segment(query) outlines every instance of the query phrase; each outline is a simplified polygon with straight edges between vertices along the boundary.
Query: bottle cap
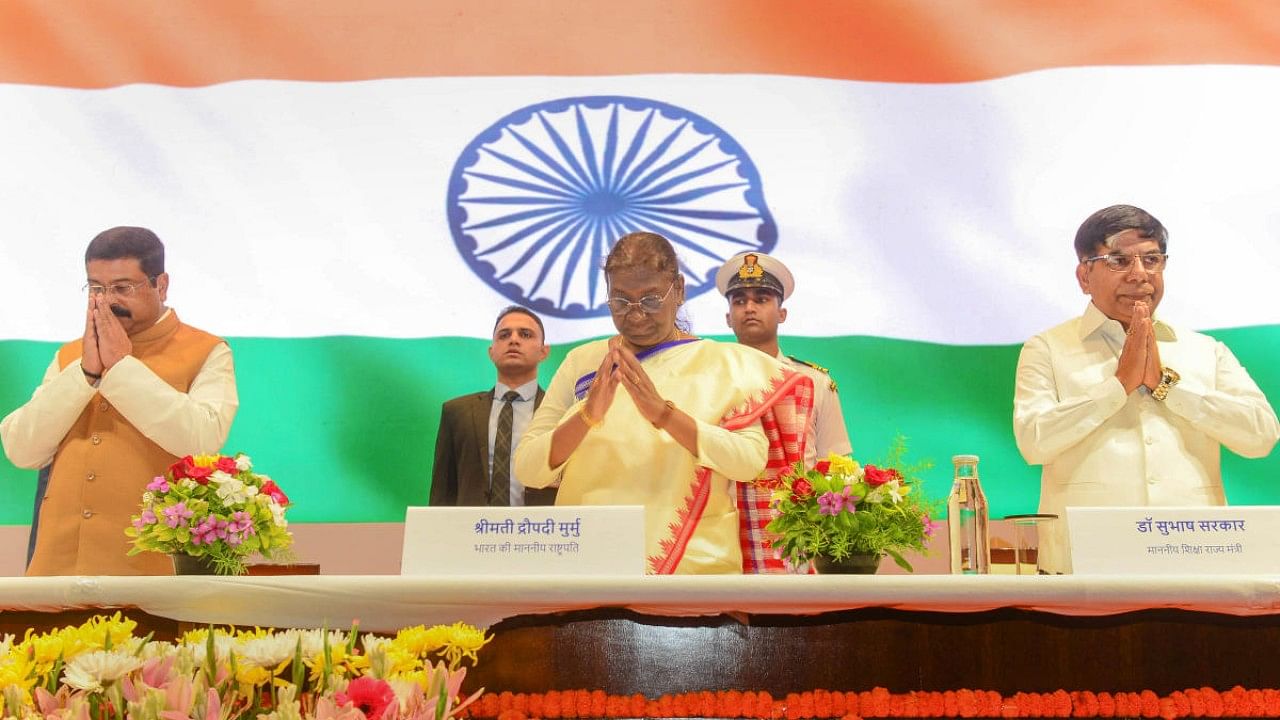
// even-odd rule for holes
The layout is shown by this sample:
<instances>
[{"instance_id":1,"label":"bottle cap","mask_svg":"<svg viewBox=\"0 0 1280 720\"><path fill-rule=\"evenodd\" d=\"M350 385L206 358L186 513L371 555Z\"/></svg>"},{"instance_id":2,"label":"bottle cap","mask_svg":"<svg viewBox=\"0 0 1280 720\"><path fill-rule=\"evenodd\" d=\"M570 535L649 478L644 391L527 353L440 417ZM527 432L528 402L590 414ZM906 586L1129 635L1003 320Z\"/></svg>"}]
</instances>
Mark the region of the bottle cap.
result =
<instances>
[{"instance_id":1,"label":"bottle cap","mask_svg":"<svg viewBox=\"0 0 1280 720\"><path fill-rule=\"evenodd\" d=\"M979 456L970 454L962 454L960 455L954 455L952 459L953 464L964 463L977 463L979 460Z\"/></svg>"}]
</instances>

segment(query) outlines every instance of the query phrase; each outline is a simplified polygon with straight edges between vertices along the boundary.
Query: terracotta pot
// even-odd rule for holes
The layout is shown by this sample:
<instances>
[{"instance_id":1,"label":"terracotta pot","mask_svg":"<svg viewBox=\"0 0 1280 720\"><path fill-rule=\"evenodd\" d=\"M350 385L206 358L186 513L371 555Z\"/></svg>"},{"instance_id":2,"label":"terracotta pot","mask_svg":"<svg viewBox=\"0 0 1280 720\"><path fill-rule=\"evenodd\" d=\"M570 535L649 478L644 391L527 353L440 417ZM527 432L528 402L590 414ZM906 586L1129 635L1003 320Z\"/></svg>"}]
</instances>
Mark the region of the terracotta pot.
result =
<instances>
[{"instance_id":1,"label":"terracotta pot","mask_svg":"<svg viewBox=\"0 0 1280 720\"><path fill-rule=\"evenodd\" d=\"M853 554L848 557L838 561L824 556L819 556L814 559L814 566L819 574L875 574L878 570L879 565L883 556L872 554Z\"/></svg>"}]
</instances>

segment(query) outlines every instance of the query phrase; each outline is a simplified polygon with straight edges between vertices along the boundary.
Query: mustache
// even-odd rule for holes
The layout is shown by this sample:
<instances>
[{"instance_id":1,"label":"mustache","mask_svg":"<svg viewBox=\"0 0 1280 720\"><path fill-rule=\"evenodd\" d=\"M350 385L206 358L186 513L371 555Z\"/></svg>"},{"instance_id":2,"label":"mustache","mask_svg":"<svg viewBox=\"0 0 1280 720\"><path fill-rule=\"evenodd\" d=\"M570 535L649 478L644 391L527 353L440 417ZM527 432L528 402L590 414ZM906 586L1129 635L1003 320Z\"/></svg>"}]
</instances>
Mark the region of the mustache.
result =
<instances>
[{"instance_id":1,"label":"mustache","mask_svg":"<svg viewBox=\"0 0 1280 720\"><path fill-rule=\"evenodd\" d=\"M123 306L113 304L110 307L112 314L120 318L132 318L132 312Z\"/></svg>"}]
</instances>

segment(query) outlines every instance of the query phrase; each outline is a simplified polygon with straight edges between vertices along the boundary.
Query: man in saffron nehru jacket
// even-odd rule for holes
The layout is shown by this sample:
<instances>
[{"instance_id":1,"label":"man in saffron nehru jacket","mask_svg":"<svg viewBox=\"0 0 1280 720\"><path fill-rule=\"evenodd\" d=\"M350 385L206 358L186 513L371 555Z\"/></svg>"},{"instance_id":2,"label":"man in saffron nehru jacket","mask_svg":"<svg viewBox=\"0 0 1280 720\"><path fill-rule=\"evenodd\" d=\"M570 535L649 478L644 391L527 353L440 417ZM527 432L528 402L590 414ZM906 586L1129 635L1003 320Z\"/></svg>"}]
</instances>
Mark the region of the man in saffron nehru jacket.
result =
<instances>
[{"instance_id":1,"label":"man in saffron nehru jacket","mask_svg":"<svg viewBox=\"0 0 1280 720\"><path fill-rule=\"evenodd\" d=\"M812 379L815 393L811 423L806 435L805 464L811 468L818 459L824 459L831 454L848 455L852 450L835 381L831 378L827 369L813 363L783 354L779 345L778 326L787 319L787 310L781 306L794 290L793 276L783 263L764 253L747 252L733 256L722 265L716 276L717 290L727 298L729 305L726 321L740 343L764 352Z\"/></svg>"},{"instance_id":2,"label":"man in saffron nehru jacket","mask_svg":"<svg viewBox=\"0 0 1280 720\"><path fill-rule=\"evenodd\" d=\"M27 567L27 575L171 575L170 559L151 552L128 557L129 542L124 532L148 482L184 455L216 453L225 441L238 405L231 351L224 340L184 324L165 304L170 277L164 270L164 247L153 231L137 227L115 227L93 238L85 253L87 308L83 337L61 347L31 399L0 422L0 440L9 459L19 467L41 469L48 482L38 489L34 552Z\"/></svg>"}]
</instances>

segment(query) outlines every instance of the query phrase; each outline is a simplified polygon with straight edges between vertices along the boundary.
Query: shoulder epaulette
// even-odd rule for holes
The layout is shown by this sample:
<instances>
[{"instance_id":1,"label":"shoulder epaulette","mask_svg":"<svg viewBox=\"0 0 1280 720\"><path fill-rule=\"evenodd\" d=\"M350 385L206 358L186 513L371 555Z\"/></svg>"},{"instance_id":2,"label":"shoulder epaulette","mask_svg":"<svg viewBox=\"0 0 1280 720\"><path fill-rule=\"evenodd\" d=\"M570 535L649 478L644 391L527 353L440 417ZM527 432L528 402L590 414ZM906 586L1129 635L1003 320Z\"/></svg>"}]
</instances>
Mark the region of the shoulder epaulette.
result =
<instances>
[{"instance_id":1,"label":"shoulder epaulette","mask_svg":"<svg viewBox=\"0 0 1280 720\"><path fill-rule=\"evenodd\" d=\"M828 377L830 390L837 393L837 385L834 379L831 378L830 371L826 368L809 361L803 360L794 356L787 355L788 359L816 370L822 373Z\"/></svg>"}]
</instances>

